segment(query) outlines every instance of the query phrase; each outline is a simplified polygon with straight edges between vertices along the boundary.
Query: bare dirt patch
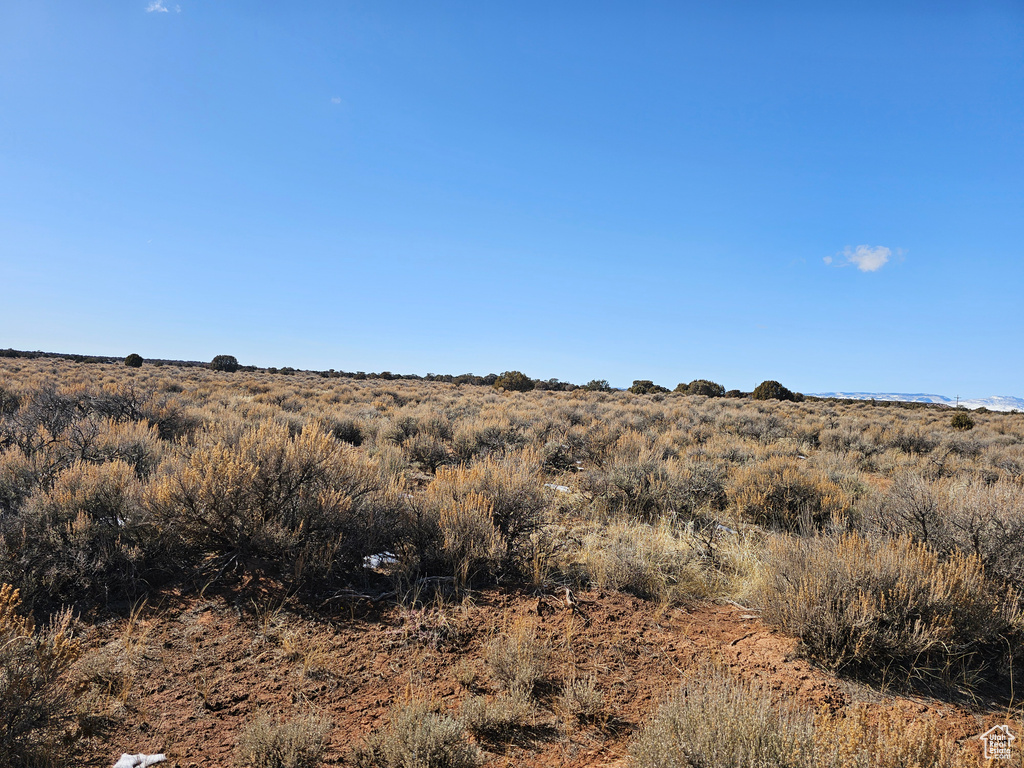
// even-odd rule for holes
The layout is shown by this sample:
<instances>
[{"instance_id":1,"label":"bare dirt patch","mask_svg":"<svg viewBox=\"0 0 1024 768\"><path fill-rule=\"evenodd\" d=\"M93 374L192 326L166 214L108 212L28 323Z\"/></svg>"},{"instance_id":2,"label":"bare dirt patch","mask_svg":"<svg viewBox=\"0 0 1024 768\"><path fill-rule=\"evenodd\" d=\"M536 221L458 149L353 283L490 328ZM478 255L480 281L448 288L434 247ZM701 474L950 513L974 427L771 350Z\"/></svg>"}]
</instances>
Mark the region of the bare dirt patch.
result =
<instances>
[{"instance_id":1,"label":"bare dirt patch","mask_svg":"<svg viewBox=\"0 0 1024 768\"><path fill-rule=\"evenodd\" d=\"M169 766L192 767L233 764L239 731L262 710L279 715L315 713L327 716L334 724L325 764L342 765L363 736L384 723L391 705L422 699L454 715L469 696L496 696L501 688L485 663L487 643L497 634L523 622L535 625L538 640L548 649L549 669L536 691L538 705L528 725L506 740L481 742L489 766L614 766L623 764L630 737L680 681L711 663L765 683L782 696L822 711L837 712L854 705L866 705L875 716L912 720L934 718L951 739L969 738L999 720L940 702L877 695L835 678L796 655L796 641L765 627L757 616L735 605L702 604L689 609L663 608L621 593L582 593L580 614L562 608L537 616L538 596L490 589L441 608L390 606L369 617L354 610L328 619L303 617L278 596L244 597L237 593L151 601L133 621L113 620L89 630L83 677L106 686L107 716L77 740L79 765L108 767L121 752L166 752ZM559 710L559 695L565 683L593 678L605 701L600 715L583 723Z\"/></svg>"}]
</instances>

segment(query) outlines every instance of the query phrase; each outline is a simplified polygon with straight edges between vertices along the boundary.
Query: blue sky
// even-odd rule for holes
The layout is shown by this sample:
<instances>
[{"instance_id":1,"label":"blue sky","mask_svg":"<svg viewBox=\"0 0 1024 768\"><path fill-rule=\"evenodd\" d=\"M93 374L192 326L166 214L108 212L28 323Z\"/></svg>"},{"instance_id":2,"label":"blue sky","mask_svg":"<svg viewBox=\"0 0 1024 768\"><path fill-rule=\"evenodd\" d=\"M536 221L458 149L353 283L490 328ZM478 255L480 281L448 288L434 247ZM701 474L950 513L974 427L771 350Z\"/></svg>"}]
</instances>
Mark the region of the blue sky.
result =
<instances>
[{"instance_id":1,"label":"blue sky","mask_svg":"<svg viewBox=\"0 0 1024 768\"><path fill-rule=\"evenodd\" d=\"M203 0L80 3L4 0L0 10L0 347L203 360L225 352L248 364L416 373L521 370L532 376L581 382L602 377L621 387L643 377L668 386L700 377L745 390L770 377L802 392L845 390L1024 395L1024 7L1023 3L606 3L238 2Z\"/></svg>"}]
</instances>

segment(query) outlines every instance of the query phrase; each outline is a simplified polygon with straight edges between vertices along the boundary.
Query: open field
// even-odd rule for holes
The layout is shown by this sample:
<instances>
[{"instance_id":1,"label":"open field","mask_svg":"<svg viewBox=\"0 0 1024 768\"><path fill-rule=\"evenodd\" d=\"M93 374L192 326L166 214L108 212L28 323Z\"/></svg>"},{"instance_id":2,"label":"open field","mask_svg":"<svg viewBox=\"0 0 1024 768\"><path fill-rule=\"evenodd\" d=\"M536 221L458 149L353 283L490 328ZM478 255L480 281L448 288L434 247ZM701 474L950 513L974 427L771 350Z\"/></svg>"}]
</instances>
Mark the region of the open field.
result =
<instances>
[{"instance_id":1,"label":"open field","mask_svg":"<svg viewBox=\"0 0 1024 768\"><path fill-rule=\"evenodd\" d=\"M0 582L15 587L0 596L0 765L111 765L121 752L166 752L169 765L550 766L980 766L980 732L1005 723L1023 740L1020 685L1024 668L1024 620L1018 595L1024 580L1024 414L955 411L884 403L787 402L655 393L560 391L507 392L486 386L323 377L309 372L218 371L189 367L0 358ZM1024 764L1018 748L1006 766Z\"/></svg>"}]
</instances>

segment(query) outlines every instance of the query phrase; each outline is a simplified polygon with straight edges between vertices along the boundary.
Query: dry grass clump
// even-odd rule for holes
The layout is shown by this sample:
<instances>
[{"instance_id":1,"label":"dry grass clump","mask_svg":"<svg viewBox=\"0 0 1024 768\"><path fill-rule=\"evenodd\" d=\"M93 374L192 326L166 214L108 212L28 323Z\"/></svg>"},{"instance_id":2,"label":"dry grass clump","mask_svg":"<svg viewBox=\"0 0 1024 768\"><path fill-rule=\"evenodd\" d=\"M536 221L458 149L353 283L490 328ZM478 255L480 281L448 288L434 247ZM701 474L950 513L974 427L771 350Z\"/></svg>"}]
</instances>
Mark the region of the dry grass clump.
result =
<instances>
[{"instance_id":1,"label":"dry grass clump","mask_svg":"<svg viewBox=\"0 0 1024 768\"><path fill-rule=\"evenodd\" d=\"M96 648L83 655L74 666L70 675L78 695L76 716L79 727L85 733L98 732L124 712L132 696L136 680L149 650L149 625L141 620L146 604L141 602L133 607L115 638L100 648Z\"/></svg>"},{"instance_id":2,"label":"dry grass clump","mask_svg":"<svg viewBox=\"0 0 1024 768\"><path fill-rule=\"evenodd\" d=\"M486 661L494 677L509 691L518 690L530 694L547 673L548 667L548 648L538 640L535 625L522 621L517 621L507 632L500 634L491 640L486 649Z\"/></svg>"},{"instance_id":3,"label":"dry grass clump","mask_svg":"<svg viewBox=\"0 0 1024 768\"><path fill-rule=\"evenodd\" d=\"M506 738L527 725L535 712L535 704L529 693L519 688L512 688L489 700L482 696L474 696L465 700L461 708L461 719L469 730L476 736L491 739Z\"/></svg>"},{"instance_id":4,"label":"dry grass clump","mask_svg":"<svg viewBox=\"0 0 1024 768\"><path fill-rule=\"evenodd\" d=\"M770 543L766 567L757 595L764 618L800 638L807 655L835 669L902 683L914 677L970 684L972 675L983 671L1003 650L1016 644L1007 608L1002 608L984 574L980 561L972 555L954 554L945 560L927 546L905 539L868 539L854 533L838 537L805 539L777 538Z\"/></svg>"},{"instance_id":5,"label":"dry grass clump","mask_svg":"<svg viewBox=\"0 0 1024 768\"><path fill-rule=\"evenodd\" d=\"M749 683L721 672L707 670L693 675L674 696L661 707L653 720L641 730L631 748L632 765L636 768L735 768L750 766L777 766L781 768L811 768L815 766L813 717L790 706L774 704L770 691L755 683Z\"/></svg>"},{"instance_id":6,"label":"dry grass clump","mask_svg":"<svg viewBox=\"0 0 1024 768\"><path fill-rule=\"evenodd\" d=\"M241 763L252 768L316 768L321 765L326 746L326 740L333 726L327 718L314 715L309 715L281 720L263 711L244 728L239 736L237 752Z\"/></svg>"},{"instance_id":7,"label":"dry grass clump","mask_svg":"<svg viewBox=\"0 0 1024 768\"><path fill-rule=\"evenodd\" d=\"M63 763L54 744L60 739L66 721L72 714L73 700L65 673L79 655L79 645L72 637L70 611L61 612L46 628L37 629L31 618L20 615L20 599L18 591L7 584L0 584L0 768L28 765L59 765Z\"/></svg>"},{"instance_id":8,"label":"dry grass clump","mask_svg":"<svg viewBox=\"0 0 1024 768\"><path fill-rule=\"evenodd\" d=\"M466 740L464 726L459 720L435 711L426 703L417 702L393 710L386 727L371 734L363 745L354 751L353 760L357 768L472 768L480 763L480 751Z\"/></svg>"}]
</instances>

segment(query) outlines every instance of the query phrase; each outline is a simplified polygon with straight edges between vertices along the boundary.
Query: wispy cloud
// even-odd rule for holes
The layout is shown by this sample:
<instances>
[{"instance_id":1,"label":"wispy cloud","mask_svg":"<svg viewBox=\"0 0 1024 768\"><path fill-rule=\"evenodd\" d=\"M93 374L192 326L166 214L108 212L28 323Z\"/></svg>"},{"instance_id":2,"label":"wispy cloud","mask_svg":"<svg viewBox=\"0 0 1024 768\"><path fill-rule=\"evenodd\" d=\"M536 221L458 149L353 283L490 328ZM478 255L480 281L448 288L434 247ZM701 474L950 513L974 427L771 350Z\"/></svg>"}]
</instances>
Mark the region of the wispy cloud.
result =
<instances>
[{"instance_id":1,"label":"wispy cloud","mask_svg":"<svg viewBox=\"0 0 1024 768\"><path fill-rule=\"evenodd\" d=\"M342 99L336 96L331 98L331 103L336 104L340 104L342 103Z\"/></svg>"},{"instance_id":2,"label":"wispy cloud","mask_svg":"<svg viewBox=\"0 0 1024 768\"><path fill-rule=\"evenodd\" d=\"M823 258L824 264L840 267L852 265L862 272L875 272L882 268L893 256L893 250L884 246L859 245L854 248L847 247L835 257L827 256Z\"/></svg>"},{"instance_id":3,"label":"wispy cloud","mask_svg":"<svg viewBox=\"0 0 1024 768\"><path fill-rule=\"evenodd\" d=\"M153 0L146 8L146 13L151 13L155 12L162 13L168 13L169 9L164 4L164 0Z\"/></svg>"}]
</instances>

